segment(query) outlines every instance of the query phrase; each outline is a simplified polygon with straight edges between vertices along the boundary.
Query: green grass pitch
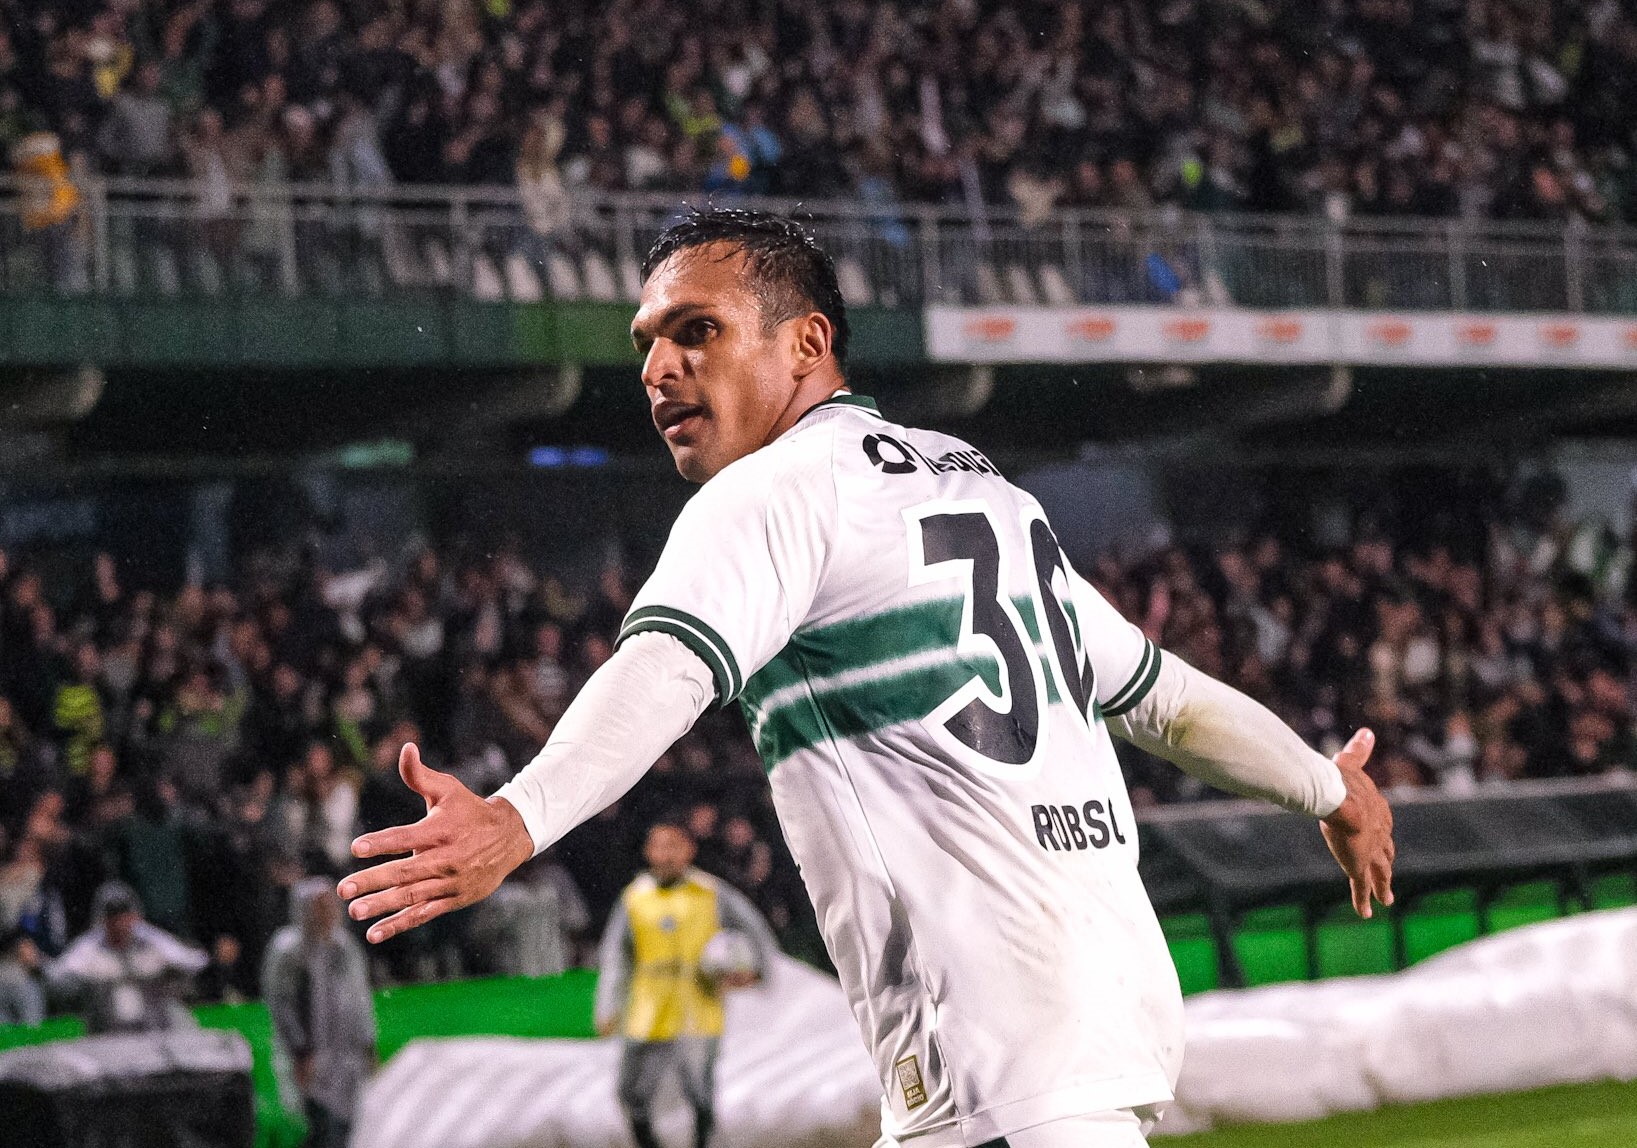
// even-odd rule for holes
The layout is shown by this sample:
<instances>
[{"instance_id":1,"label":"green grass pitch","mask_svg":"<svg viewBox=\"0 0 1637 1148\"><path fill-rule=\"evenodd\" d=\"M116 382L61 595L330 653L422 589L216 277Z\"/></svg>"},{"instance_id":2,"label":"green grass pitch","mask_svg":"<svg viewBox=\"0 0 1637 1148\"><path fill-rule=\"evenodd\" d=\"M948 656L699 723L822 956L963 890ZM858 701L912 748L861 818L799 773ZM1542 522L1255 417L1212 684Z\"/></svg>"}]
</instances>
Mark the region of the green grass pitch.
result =
<instances>
[{"instance_id":1,"label":"green grass pitch","mask_svg":"<svg viewBox=\"0 0 1637 1148\"><path fill-rule=\"evenodd\" d=\"M1609 1083L1555 1088L1527 1093L1470 1098L1342 1115L1307 1124L1233 1127L1196 1135L1153 1137L1155 1148L1442 1148L1637 1148L1637 1083Z\"/></svg>"}]
</instances>

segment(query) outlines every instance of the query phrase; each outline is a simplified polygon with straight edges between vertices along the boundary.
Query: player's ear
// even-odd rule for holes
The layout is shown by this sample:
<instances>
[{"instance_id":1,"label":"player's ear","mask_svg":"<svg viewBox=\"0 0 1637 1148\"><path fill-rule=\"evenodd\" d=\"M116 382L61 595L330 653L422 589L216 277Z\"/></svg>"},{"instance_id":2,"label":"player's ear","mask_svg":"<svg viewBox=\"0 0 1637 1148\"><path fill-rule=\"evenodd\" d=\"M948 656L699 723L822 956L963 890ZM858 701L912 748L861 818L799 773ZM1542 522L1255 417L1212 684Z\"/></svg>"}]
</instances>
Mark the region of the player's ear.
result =
<instances>
[{"instance_id":1,"label":"player's ear","mask_svg":"<svg viewBox=\"0 0 1637 1148\"><path fill-rule=\"evenodd\" d=\"M828 318L820 312L815 311L792 321L790 337L793 341L793 372L796 378L805 378L830 356L834 330Z\"/></svg>"}]
</instances>

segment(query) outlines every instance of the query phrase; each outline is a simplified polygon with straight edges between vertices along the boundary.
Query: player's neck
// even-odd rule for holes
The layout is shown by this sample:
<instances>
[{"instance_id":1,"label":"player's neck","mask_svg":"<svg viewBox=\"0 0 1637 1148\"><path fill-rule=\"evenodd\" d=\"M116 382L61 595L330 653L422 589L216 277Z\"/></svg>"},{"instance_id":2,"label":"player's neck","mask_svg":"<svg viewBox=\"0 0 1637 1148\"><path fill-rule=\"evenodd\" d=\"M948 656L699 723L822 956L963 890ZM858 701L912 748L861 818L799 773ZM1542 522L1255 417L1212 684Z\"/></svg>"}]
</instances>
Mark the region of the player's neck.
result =
<instances>
[{"instance_id":1,"label":"player's neck","mask_svg":"<svg viewBox=\"0 0 1637 1148\"><path fill-rule=\"evenodd\" d=\"M773 442L793 427L809 410L837 394L850 390L847 381L837 373L825 372L822 376L816 375L804 380L792 394L790 400L774 423L763 445Z\"/></svg>"}]
</instances>

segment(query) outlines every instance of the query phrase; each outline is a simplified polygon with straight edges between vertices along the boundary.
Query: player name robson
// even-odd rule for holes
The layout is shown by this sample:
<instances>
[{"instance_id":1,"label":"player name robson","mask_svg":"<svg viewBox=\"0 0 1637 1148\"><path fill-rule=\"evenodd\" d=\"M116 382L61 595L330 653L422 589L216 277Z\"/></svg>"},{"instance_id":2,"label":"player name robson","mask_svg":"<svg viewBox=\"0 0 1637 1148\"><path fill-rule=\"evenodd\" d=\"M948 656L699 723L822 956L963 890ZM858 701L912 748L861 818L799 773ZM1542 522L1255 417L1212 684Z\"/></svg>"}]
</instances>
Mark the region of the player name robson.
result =
<instances>
[{"instance_id":1,"label":"player name robson","mask_svg":"<svg viewBox=\"0 0 1637 1148\"><path fill-rule=\"evenodd\" d=\"M1112 802L1093 799L1085 802L1083 806L1037 804L1030 807L1039 846L1058 851L1069 850L1104 849L1113 841L1123 845L1127 842L1115 816Z\"/></svg>"}]
</instances>

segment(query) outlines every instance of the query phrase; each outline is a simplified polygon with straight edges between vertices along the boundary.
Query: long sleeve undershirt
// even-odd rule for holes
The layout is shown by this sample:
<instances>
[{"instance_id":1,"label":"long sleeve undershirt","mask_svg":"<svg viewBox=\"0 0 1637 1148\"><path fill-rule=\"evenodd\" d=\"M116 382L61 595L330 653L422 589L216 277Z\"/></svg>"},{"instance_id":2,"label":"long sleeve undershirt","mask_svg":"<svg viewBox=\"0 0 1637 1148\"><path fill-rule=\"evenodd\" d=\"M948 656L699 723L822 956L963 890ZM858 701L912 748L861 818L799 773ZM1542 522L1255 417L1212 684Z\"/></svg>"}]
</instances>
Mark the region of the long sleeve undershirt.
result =
<instances>
[{"instance_id":1,"label":"long sleeve undershirt","mask_svg":"<svg viewBox=\"0 0 1637 1148\"><path fill-rule=\"evenodd\" d=\"M1272 802L1289 810L1322 817L1334 812L1346 797L1346 787L1337 765L1305 744L1281 719L1245 694L1194 669L1171 653L1164 653L1156 683L1142 701L1130 711L1109 721L1110 731L1217 788Z\"/></svg>"},{"instance_id":2,"label":"long sleeve undershirt","mask_svg":"<svg viewBox=\"0 0 1637 1148\"><path fill-rule=\"evenodd\" d=\"M674 637L656 632L643 632L626 639L605 664L593 674L564 713L544 748L528 765L495 793L518 809L538 853L625 794L674 742L684 735L715 698L714 679L702 659Z\"/></svg>"}]
</instances>

